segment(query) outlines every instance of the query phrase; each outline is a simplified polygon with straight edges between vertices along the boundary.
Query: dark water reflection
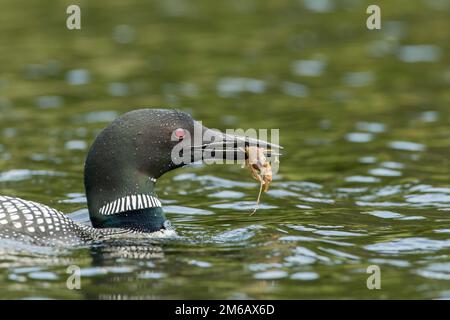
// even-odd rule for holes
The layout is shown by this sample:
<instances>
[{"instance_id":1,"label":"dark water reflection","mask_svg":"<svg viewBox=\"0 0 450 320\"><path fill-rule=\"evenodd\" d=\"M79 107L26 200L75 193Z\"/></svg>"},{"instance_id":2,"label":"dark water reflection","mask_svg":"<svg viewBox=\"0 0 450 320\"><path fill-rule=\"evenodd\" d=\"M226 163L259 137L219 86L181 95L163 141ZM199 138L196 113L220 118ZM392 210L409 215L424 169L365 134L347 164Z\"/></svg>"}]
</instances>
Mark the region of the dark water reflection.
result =
<instances>
[{"instance_id":1,"label":"dark water reflection","mask_svg":"<svg viewBox=\"0 0 450 320\"><path fill-rule=\"evenodd\" d=\"M170 0L144 4L127 0L120 5L102 1L83 5L83 29L75 33L64 28L64 6L49 3L29 4L24 12L22 0L2 3L0 32L2 36L0 78L0 193L38 201L72 214L73 219L87 223L82 177L83 163L87 149L97 133L117 115L141 106L172 106L191 113L212 128L279 128L285 152L279 172L255 215L249 216L258 190L249 173L237 166L194 166L172 172L158 182L158 193L180 237L175 239L105 243L86 247L57 249L32 247L0 240L0 298L92 298L96 299L165 298L450 298L450 117L449 6L446 1L382 1L383 19L382 31L370 32L364 26L366 3L357 1L228 1L219 3ZM367 290L367 266L376 264L382 271L382 290ZM66 289L67 266L79 265L82 276L82 290Z\"/></svg>"}]
</instances>

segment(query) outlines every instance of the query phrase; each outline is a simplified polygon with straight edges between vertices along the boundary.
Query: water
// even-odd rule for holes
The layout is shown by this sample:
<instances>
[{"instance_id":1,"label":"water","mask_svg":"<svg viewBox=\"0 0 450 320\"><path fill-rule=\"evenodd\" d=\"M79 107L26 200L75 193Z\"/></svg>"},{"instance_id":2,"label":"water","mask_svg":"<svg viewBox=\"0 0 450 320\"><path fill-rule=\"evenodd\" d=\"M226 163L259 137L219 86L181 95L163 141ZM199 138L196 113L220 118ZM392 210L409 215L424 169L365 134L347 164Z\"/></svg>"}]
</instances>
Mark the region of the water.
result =
<instances>
[{"instance_id":1,"label":"water","mask_svg":"<svg viewBox=\"0 0 450 320\"><path fill-rule=\"evenodd\" d=\"M229 1L221 3L177 1L157 1L137 6L134 2L82 4L82 31L65 30L63 4L35 4L9 0L2 3L0 32L4 45L0 51L0 193L42 202L70 214L76 220L87 222L82 176L83 164L87 149L97 133L118 115L141 106L171 106L188 112L208 126L218 128L279 128L285 155L269 192L263 195L259 212L249 217L259 188L248 172L238 166L196 166L173 171L159 180L157 191L180 238L171 240L125 242L73 248L51 249L0 241L0 298L81 298L104 299L149 298L450 298L450 121L448 88L450 84L448 4L437 1L382 2L382 31L368 31L364 25L366 3L354 1ZM367 269L371 264L380 266L382 290L367 290ZM81 267L81 290L67 290L67 269L71 264Z\"/></svg>"}]
</instances>

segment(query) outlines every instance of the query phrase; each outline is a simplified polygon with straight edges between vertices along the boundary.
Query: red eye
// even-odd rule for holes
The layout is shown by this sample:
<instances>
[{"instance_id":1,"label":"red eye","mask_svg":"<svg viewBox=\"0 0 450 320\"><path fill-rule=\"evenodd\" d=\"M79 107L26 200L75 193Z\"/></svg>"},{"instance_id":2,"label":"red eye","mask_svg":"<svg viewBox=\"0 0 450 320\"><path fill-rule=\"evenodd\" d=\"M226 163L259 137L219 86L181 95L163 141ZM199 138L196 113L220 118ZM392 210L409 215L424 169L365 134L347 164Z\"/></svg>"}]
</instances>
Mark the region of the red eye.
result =
<instances>
[{"instance_id":1,"label":"red eye","mask_svg":"<svg viewBox=\"0 0 450 320\"><path fill-rule=\"evenodd\" d=\"M184 129L180 128L179 128L175 130L175 136L180 140L182 140L185 136L186 133Z\"/></svg>"}]
</instances>

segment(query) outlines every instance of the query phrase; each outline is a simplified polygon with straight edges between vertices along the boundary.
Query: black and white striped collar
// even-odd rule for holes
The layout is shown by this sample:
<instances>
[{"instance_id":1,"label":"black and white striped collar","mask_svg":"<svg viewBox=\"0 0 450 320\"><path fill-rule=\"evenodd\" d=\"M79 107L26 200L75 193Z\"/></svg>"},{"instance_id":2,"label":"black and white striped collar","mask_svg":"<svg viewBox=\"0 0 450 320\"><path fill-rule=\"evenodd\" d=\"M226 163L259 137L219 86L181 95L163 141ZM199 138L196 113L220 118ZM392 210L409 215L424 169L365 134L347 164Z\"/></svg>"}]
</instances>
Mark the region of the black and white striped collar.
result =
<instances>
[{"instance_id":1,"label":"black and white striped collar","mask_svg":"<svg viewBox=\"0 0 450 320\"><path fill-rule=\"evenodd\" d=\"M163 207L159 199L153 196L144 194L138 194L136 195L129 195L115 200L106 204L99 209L99 213L102 215L110 215L130 211L149 208L158 207Z\"/></svg>"}]
</instances>

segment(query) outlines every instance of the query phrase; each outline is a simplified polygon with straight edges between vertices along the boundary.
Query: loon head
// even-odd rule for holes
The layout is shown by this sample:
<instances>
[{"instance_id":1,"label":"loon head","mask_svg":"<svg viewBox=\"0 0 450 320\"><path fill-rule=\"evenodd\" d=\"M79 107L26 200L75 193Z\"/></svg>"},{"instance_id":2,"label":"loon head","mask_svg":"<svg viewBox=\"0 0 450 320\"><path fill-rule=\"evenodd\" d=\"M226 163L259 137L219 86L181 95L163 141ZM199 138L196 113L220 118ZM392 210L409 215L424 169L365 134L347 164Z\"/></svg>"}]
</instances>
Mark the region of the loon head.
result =
<instances>
[{"instance_id":1,"label":"loon head","mask_svg":"<svg viewBox=\"0 0 450 320\"><path fill-rule=\"evenodd\" d=\"M237 145L251 143L267 148L279 148L279 146L259 140L225 134L205 127L187 114L176 110L158 109L141 109L126 113L114 121L99 134L90 148L85 164L84 179L90 219L95 228L126 228L146 232L152 232L164 228L165 218L160 201L157 199L154 189L156 180L166 172L199 160L230 159L230 155L235 160L245 158L245 151ZM227 147L228 153L203 152L207 148L218 144Z\"/></svg>"}]
</instances>

